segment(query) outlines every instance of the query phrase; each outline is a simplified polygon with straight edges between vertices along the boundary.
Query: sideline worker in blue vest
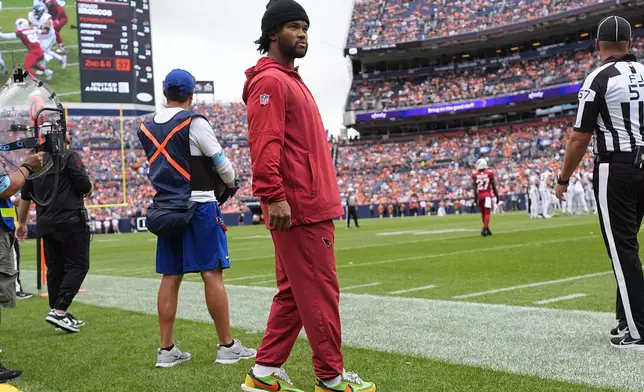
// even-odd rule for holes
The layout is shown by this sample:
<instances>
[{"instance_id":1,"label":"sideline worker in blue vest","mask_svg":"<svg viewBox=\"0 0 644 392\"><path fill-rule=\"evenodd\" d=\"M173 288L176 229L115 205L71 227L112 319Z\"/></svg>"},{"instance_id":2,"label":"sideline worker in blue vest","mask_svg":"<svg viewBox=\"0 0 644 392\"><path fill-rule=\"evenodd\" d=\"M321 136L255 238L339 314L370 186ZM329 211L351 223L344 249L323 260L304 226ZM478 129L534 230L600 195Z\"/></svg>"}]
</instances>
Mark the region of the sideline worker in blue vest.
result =
<instances>
[{"instance_id":1,"label":"sideline worker in blue vest","mask_svg":"<svg viewBox=\"0 0 644 392\"><path fill-rule=\"evenodd\" d=\"M20 201L20 197L13 196L9 199L0 199L0 213L5 224L15 235L16 221L17 214L16 212L16 208ZM17 299L27 299L33 297L33 293L28 293L24 291L20 278L20 250L19 241L14 241L13 252L15 268L17 272L16 279L16 295Z\"/></svg>"},{"instance_id":2,"label":"sideline worker in blue vest","mask_svg":"<svg viewBox=\"0 0 644 392\"><path fill-rule=\"evenodd\" d=\"M176 69L168 74L163 82L164 94L167 100L167 107L154 115L153 119L141 124L137 133L148 158L149 176L156 191L152 205L148 209L147 228L158 236L156 262L156 272L163 275L158 294L158 307L161 341L161 345L157 352L157 367L171 367L191 359L191 355L182 351L174 344L173 329L176 314L179 289L184 273L200 273L204 282L207 307L215 323L219 340L216 363L231 364L243 359L254 358L257 351L243 347L239 340L233 338L230 330L228 300L223 280L222 270L230 267L225 227L215 193L217 177L231 188L235 187L235 173L206 118L188 110L192 104L195 79L188 71Z\"/></svg>"}]
</instances>

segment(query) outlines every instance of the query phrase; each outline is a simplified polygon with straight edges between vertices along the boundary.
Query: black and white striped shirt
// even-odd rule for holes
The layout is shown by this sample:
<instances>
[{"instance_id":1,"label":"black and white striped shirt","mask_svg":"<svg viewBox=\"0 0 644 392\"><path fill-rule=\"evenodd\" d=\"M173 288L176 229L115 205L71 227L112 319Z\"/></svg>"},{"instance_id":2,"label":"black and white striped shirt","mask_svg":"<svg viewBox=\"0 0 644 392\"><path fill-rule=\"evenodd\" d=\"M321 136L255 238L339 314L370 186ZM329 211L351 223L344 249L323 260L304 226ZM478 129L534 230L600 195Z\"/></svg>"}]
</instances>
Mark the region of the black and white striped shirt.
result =
<instances>
[{"instance_id":1,"label":"black and white striped shirt","mask_svg":"<svg viewBox=\"0 0 644 392\"><path fill-rule=\"evenodd\" d=\"M633 152L637 146L644 146L644 65L638 62L636 57L630 53L624 56L608 58L601 67L592 72L585 80L579 92L579 105L574 130L584 132L594 132L594 147L595 153L617 152Z\"/></svg>"}]
</instances>

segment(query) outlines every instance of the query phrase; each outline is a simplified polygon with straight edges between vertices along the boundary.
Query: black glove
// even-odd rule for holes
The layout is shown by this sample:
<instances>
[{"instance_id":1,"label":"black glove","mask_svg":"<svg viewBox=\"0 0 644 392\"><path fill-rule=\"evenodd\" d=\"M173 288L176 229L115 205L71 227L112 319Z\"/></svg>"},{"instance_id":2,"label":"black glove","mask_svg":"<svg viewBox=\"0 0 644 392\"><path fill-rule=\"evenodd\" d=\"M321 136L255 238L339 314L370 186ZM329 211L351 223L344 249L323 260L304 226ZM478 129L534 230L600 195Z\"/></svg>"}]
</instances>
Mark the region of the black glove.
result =
<instances>
[{"instance_id":1,"label":"black glove","mask_svg":"<svg viewBox=\"0 0 644 392\"><path fill-rule=\"evenodd\" d=\"M229 198L234 196L240 187L241 183L239 179L235 179L233 188L227 187L224 189L221 195L217 197L218 203L219 201L219 206L222 206Z\"/></svg>"}]
</instances>

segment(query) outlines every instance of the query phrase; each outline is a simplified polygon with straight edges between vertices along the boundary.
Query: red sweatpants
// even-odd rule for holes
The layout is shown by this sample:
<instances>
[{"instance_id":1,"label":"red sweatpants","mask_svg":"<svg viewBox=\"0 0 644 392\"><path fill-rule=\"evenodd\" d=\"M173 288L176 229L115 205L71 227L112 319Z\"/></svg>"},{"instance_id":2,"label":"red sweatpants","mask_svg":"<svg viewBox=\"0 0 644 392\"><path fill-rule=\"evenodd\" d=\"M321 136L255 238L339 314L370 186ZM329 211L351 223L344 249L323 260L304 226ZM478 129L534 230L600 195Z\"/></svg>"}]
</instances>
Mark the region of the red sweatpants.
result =
<instances>
[{"instance_id":1,"label":"red sweatpants","mask_svg":"<svg viewBox=\"0 0 644 392\"><path fill-rule=\"evenodd\" d=\"M479 207L481 212L484 229L489 227L489 225L492 209L490 208L486 208L485 205L485 199L481 199L480 201L479 199Z\"/></svg>"},{"instance_id":2,"label":"red sweatpants","mask_svg":"<svg viewBox=\"0 0 644 392\"><path fill-rule=\"evenodd\" d=\"M341 324L339 310L339 300L340 292L336 271L334 251L334 225L331 220L319 223L292 227L289 232L271 232L275 248L276 277L279 291L274 298L269 317L266 332L256 357L256 364L272 367L281 367L287 360L302 328L304 328L313 352L313 365L316 376L322 379L330 379L342 374L344 368L341 347Z\"/></svg>"},{"instance_id":3,"label":"red sweatpants","mask_svg":"<svg viewBox=\"0 0 644 392\"><path fill-rule=\"evenodd\" d=\"M44 72L44 68L38 64L40 60L44 57L44 51L36 52L30 52L25 56L24 65L25 68L29 74L35 77L35 75L32 69L33 67Z\"/></svg>"}]
</instances>

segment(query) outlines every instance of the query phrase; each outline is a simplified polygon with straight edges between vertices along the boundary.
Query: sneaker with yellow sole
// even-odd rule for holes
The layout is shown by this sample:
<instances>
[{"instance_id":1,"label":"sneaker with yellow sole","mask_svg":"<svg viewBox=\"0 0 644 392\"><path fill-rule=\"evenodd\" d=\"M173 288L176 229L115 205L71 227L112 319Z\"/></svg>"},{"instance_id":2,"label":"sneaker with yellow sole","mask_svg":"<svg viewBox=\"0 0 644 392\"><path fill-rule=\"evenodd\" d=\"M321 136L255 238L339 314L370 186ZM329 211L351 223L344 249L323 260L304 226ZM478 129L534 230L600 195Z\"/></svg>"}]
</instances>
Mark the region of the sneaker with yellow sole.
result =
<instances>
[{"instance_id":1,"label":"sneaker with yellow sole","mask_svg":"<svg viewBox=\"0 0 644 392\"><path fill-rule=\"evenodd\" d=\"M315 387L315 392L376 392L376 387L374 383L362 381L356 373L345 371L341 377L341 381L339 385L332 387L327 386L318 378Z\"/></svg>"},{"instance_id":2,"label":"sneaker with yellow sole","mask_svg":"<svg viewBox=\"0 0 644 392\"><path fill-rule=\"evenodd\" d=\"M259 377L254 374L252 368L246 376L245 383L241 385L242 390L248 392L263 392L267 391L276 392L304 392L303 390L297 389L291 379L289 378L284 369L280 369L268 376L264 377Z\"/></svg>"}]
</instances>

